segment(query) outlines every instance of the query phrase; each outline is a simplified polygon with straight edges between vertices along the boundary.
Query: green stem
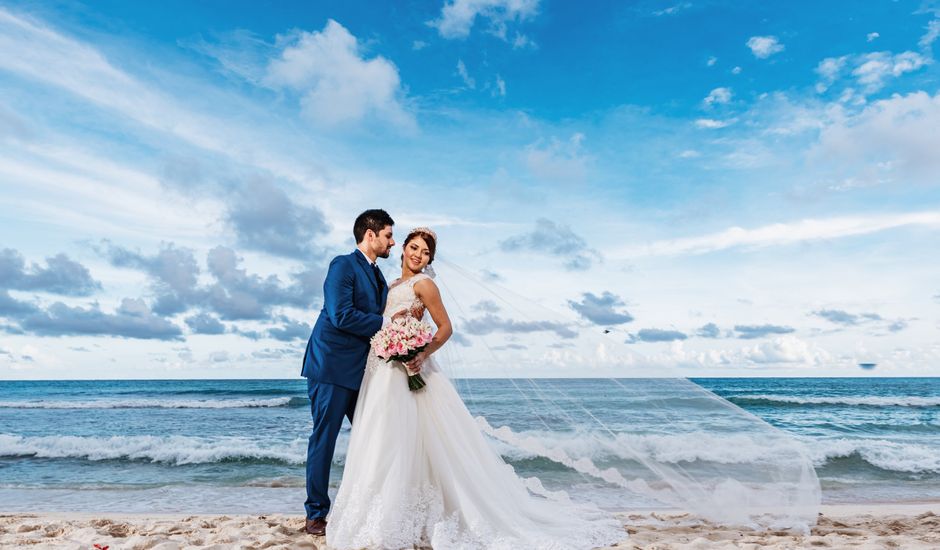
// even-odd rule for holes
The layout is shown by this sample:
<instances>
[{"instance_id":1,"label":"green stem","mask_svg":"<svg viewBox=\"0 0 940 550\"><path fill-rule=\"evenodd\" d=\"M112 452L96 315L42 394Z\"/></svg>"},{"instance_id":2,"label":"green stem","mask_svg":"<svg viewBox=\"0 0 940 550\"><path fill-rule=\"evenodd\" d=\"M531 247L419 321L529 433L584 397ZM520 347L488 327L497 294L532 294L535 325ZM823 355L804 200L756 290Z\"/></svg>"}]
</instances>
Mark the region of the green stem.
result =
<instances>
[{"instance_id":1,"label":"green stem","mask_svg":"<svg viewBox=\"0 0 940 550\"><path fill-rule=\"evenodd\" d=\"M423 379L420 374L408 375L408 386L410 391L417 391L425 387L426 383Z\"/></svg>"}]
</instances>

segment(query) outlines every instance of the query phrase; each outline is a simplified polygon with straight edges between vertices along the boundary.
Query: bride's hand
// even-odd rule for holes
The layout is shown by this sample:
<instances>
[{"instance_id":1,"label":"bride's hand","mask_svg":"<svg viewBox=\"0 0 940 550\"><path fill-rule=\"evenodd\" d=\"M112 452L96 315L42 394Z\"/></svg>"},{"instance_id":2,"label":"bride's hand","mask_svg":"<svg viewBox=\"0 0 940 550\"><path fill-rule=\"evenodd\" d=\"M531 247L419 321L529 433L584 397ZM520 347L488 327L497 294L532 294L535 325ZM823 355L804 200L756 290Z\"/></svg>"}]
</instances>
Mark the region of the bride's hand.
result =
<instances>
[{"instance_id":1,"label":"bride's hand","mask_svg":"<svg viewBox=\"0 0 940 550\"><path fill-rule=\"evenodd\" d=\"M415 306L417 307L403 309L399 311L392 315L390 319L394 321L401 318L408 317L412 317L420 320L423 316L424 312L424 308L419 306Z\"/></svg>"},{"instance_id":2,"label":"bride's hand","mask_svg":"<svg viewBox=\"0 0 940 550\"><path fill-rule=\"evenodd\" d=\"M412 374L416 374L420 372L423 363L427 358L427 354L424 352L420 352L414 359L405 365Z\"/></svg>"}]
</instances>

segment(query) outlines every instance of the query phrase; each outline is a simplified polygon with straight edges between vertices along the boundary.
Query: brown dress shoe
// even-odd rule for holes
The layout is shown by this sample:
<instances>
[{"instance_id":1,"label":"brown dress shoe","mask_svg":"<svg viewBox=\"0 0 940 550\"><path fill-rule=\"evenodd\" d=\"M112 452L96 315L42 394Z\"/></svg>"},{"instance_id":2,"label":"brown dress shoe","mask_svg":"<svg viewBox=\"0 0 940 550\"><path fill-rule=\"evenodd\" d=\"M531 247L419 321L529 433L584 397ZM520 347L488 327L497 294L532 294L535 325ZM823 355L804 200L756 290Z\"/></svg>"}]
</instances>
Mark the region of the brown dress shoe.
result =
<instances>
[{"instance_id":1,"label":"brown dress shoe","mask_svg":"<svg viewBox=\"0 0 940 550\"><path fill-rule=\"evenodd\" d=\"M323 518L318 518L314 519L307 519L305 523L305 529L306 533L316 536L324 536L326 531L327 521Z\"/></svg>"}]
</instances>

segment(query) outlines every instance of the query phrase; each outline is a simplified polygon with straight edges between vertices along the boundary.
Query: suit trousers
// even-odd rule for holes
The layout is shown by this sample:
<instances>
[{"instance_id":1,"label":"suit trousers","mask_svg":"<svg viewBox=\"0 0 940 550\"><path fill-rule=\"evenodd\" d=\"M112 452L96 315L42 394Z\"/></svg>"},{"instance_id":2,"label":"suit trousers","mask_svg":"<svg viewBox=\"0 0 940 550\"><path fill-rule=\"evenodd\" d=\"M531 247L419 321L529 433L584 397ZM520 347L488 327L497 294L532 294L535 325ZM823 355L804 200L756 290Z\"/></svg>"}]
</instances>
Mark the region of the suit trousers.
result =
<instances>
[{"instance_id":1,"label":"suit trousers","mask_svg":"<svg viewBox=\"0 0 940 550\"><path fill-rule=\"evenodd\" d=\"M307 519L325 518L329 512L330 502L328 493L330 468L337 438L345 415L352 422L359 391L332 384L319 382L308 379L308 395L310 399L313 427L308 443L306 467L306 483L307 497L304 505Z\"/></svg>"}]
</instances>

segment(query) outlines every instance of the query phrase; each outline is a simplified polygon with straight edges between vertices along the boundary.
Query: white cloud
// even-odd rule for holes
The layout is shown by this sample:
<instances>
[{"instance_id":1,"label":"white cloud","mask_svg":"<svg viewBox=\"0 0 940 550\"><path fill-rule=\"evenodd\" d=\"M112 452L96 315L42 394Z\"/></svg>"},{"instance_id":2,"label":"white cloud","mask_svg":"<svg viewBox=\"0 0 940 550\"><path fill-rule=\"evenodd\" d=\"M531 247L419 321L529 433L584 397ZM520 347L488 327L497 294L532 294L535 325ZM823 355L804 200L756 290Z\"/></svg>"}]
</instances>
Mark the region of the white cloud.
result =
<instances>
[{"instance_id":1,"label":"white cloud","mask_svg":"<svg viewBox=\"0 0 940 550\"><path fill-rule=\"evenodd\" d=\"M417 51L419 51L423 49L428 45L426 42L419 40L414 40L412 46L412 50Z\"/></svg>"},{"instance_id":2,"label":"white cloud","mask_svg":"<svg viewBox=\"0 0 940 550\"><path fill-rule=\"evenodd\" d=\"M372 115L402 127L414 126L413 116L406 111L401 101L403 94L397 68L392 62L381 56L365 59L355 36L331 18L321 32L300 32L289 38L290 45L284 48L279 58L271 62L263 82L266 86L291 89L300 93L304 113L317 123L329 126L358 122Z\"/></svg>"},{"instance_id":3,"label":"white cloud","mask_svg":"<svg viewBox=\"0 0 940 550\"><path fill-rule=\"evenodd\" d=\"M703 101L706 107L710 107L716 104L726 104L730 102L733 94L731 88L725 87L720 87L712 90L709 94Z\"/></svg>"},{"instance_id":4,"label":"white cloud","mask_svg":"<svg viewBox=\"0 0 940 550\"><path fill-rule=\"evenodd\" d=\"M828 112L828 120L821 130L818 141L808 156L819 167L832 167L842 176L867 185L884 182L936 184L936 174L940 172L940 157L937 153L937 145L940 141L940 93L932 96L921 91L902 96L898 95L873 102L857 113L839 106L831 108Z\"/></svg>"},{"instance_id":5,"label":"white cloud","mask_svg":"<svg viewBox=\"0 0 940 550\"><path fill-rule=\"evenodd\" d=\"M769 341L760 343L742 350L742 357L747 361L758 364L794 363L806 366L813 366L823 364L830 358L830 354L824 350L810 344L794 336L787 335L775 338Z\"/></svg>"},{"instance_id":6,"label":"white cloud","mask_svg":"<svg viewBox=\"0 0 940 550\"><path fill-rule=\"evenodd\" d=\"M871 42L880 37L880 34L877 32L871 32L866 35L866 38L867 42Z\"/></svg>"},{"instance_id":7,"label":"white cloud","mask_svg":"<svg viewBox=\"0 0 940 550\"><path fill-rule=\"evenodd\" d=\"M736 119L719 120L715 119L705 118L700 118L695 121L696 127L704 129L718 129L723 128L735 123Z\"/></svg>"},{"instance_id":8,"label":"white cloud","mask_svg":"<svg viewBox=\"0 0 940 550\"><path fill-rule=\"evenodd\" d=\"M778 223L750 229L735 226L722 231L701 236L656 241L644 246L624 248L612 253L611 257L626 257L695 254L702 254L740 247L752 249L868 234L906 226L940 227L940 211L926 211L913 213L818 219L810 219L787 223Z\"/></svg>"},{"instance_id":9,"label":"white cloud","mask_svg":"<svg viewBox=\"0 0 940 550\"><path fill-rule=\"evenodd\" d=\"M897 54L885 51L825 58L817 65L815 72L821 77L815 88L818 93L822 93L828 90L845 73L847 68L851 67L850 74L865 93L872 93L881 89L889 78L896 78L906 73L914 71L932 63L932 59L917 52L907 51Z\"/></svg>"},{"instance_id":10,"label":"white cloud","mask_svg":"<svg viewBox=\"0 0 940 550\"><path fill-rule=\"evenodd\" d=\"M475 80L469 74L467 70L466 66L462 60L458 60L457 65L457 72L464 84L467 88L474 89L476 85Z\"/></svg>"},{"instance_id":11,"label":"white cloud","mask_svg":"<svg viewBox=\"0 0 940 550\"><path fill-rule=\"evenodd\" d=\"M797 102L782 92L778 92L761 98L760 113L756 116L762 129L761 133L768 136L794 136L805 134L809 138L825 125L825 108L816 102ZM751 146L752 150L758 146ZM770 144L764 144L765 148Z\"/></svg>"},{"instance_id":12,"label":"white cloud","mask_svg":"<svg viewBox=\"0 0 940 550\"><path fill-rule=\"evenodd\" d=\"M693 6L690 2L682 2L661 10L654 11L653 14L655 16L674 15Z\"/></svg>"},{"instance_id":13,"label":"white cloud","mask_svg":"<svg viewBox=\"0 0 940 550\"><path fill-rule=\"evenodd\" d=\"M821 81L816 86L816 91L820 93L825 92L838 77L846 64L849 56L843 56L839 57L832 57L823 59L817 66L815 72L821 77Z\"/></svg>"},{"instance_id":14,"label":"white cloud","mask_svg":"<svg viewBox=\"0 0 940 550\"><path fill-rule=\"evenodd\" d=\"M0 8L0 51L10 54L0 56L0 68L61 89L107 112L117 114L122 119L180 140L191 146L221 154L236 162L248 163L281 176L296 180L309 180L309 172L295 157L281 155L256 139L257 125L247 129L238 125L235 117L211 116L206 109L188 108L184 102L160 91L161 81L156 85L142 80L114 65L97 49L59 33L36 21L15 15Z\"/></svg>"},{"instance_id":15,"label":"white cloud","mask_svg":"<svg viewBox=\"0 0 940 550\"><path fill-rule=\"evenodd\" d=\"M756 57L760 59L765 59L777 53L781 52L786 48L781 44L776 36L753 36L746 43Z\"/></svg>"},{"instance_id":16,"label":"white cloud","mask_svg":"<svg viewBox=\"0 0 940 550\"><path fill-rule=\"evenodd\" d=\"M37 371L43 367L61 364L61 361L52 353L48 353L33 345L26 344L19 347L19 351L12 348L4 347L0 347L0 357L6 357L6 362L8 367L14 370L31 371ZM46 345L42 349L49 349Z\"/></svg>"},{"instance_id":17,"label":"white cloud","mask_svg":"<svg viewBox=\"0 0 940 550\"><path fill-rule=\"evenodd\" d=\"M940 19L934 19L928 24L927 31L921 38L917 44L924 50L929 50L934 42L940 37Z\"/></svg>"},{"instance_id":18,"label":"white cloud","mask_svg":"<svg viewBox=\"0 0 940 550\"><path fill-rule=\"evenodd\" d=\"M506 27L509 22L516 21L523 21L532 17L538 12L539 0L449 0L444 5L439 18L428 22L432 27L436 28L442 37L450 39L467 37L475 23L478 16L482 19L488 19L490 24L489 31L505 40L507 31Z\"/></svg>"},{"instance_id":19,"label":"white cloud","mask_svg":"<svg viewBox=\"0 0 940 550\"><path fill-rule=\"evenodd\" d=\"M140 123L172 133L196 145L219 151L226 150L216 137L220 132L203 116L176 108L169 100L114 66L97 50L58 33L33 21L0 9L0 50L7 54L0 57L0 68L62 88L97 105L117 111Z\"/></svg>"},{"instance_id":20,"label":"white cloud","mask_svg":"<svg viewBox=\"0 0 940 550\"><path fill-rule=\"evenodd\" d=\"M199 53L215 59L218 63L223 72L236 76L256 85L260 83L267 60L275 51L274 45L268 43L250 31L242 29L236 30L215 35L215 41L210 42L202 38L180 41L180 45L190 48Z\"/></svg>"},{"instance_id":21,"label":"white cloud","mask_svg":"<svg viewBox=\"0 0 940 550\"><path fill-rule=\"evenodd\" d=\"M863 86L867 92L871 93L880 89L884 86L885 80L889 77L898 77L907 72L911 72L931 63L931 59L916 52L908 51L893 55L889 52L873 52L857 57L857 65L852 72L859 84Z\"/></svg>"},{"instance_id":22,"label":"white cloud","mask_svg":"<svg viewBox=\"0 0 940 550\"><path fill-rule=\"evenodd\" d=\"M504 80L498 74L496 77L496 94L501 97L505 97L506 93L506 84Z\"/></svg>"},{"instance_id":23,"label":"white cloud","mask_svg":"<svg viewBox=\"0 0 940 550\"><path fill-rule=\"evenodd\" d=\"M574 133L567 142L561 142L554 138L548 144L538 143L528 146L525 151L525 163L532 174L539 179L552 181L567 182L582 182L586 179L589 159L583 154L582 146L585 136L580 133Z\"/></svg>"},{"instance_id":24,"label":"white cloud","mask_svg":"<svg viewBox=\"0 0 940 550\"><path fill-rule=\"evenodd\" d=\"M679 158L687 159L692 158L697 158L701 156L701 153L698 151L689 149L681 151L678 155Z\"/></svg>"},{"instance_id":25,"label":"white cloud","mask_svg":"<svg viewBox=\"0 0 940 550\"><path fill-rule=\"evenodd\" d=\"M706 65L710 67L714 66L717 62L718 58L714 56L710 56L706 61Z\"/></svg>"},{"instance_id":26,"label":"white cloud","mask_svg":"<svg viewBox=\"0 0 940 550\"><path fill-rule=\"evenodd\" d=\"M782 367L787 368L796 368L828 366L832 363L832 356L824 349L814 344L810 344L791 335L778 337L749 346L728 349L709 346L705 349L687 349L693 346L686 341L677 341L670 343L667 350L641 357L642 364L654 364L670 367L682 367L703 369L754 368ZM721 372L715 370L709 372Z\"/></svg>"},{"instance_id":27,"label":"white cloud","mask_svg":"<svg viewBox=\"0 0 940 550\"><path fill-rule=\"evenodd\" d=\"M742 68L739 66L735 66L731 71L732 74L737 75L741 73L742 72Z\"/></svg>"},{"instance_id":28,"label":"white cloud","mask_svg":"<svg viewBox=\"0 0 940 550\"><path fill-rule=\"evenodd\" d=\"M517 32L512 42L512 44L514 49L537 49L537 44L533 41L526 35Z\"/></svg>"},{"instance_id":29,"label":"white cloud","mask_svg":"<svg viewBox=\"0 0 940 550\"><path fill-rule=\"evenodd\" d=\"M48 144L38 145L7 145L0 153L0 176L6 184L32 190L44 199L34 204L23 202L19 204L20 211L27 212L33 220L56 224L66 223L80 229L74 235L83 235L87 232L129 237L160 235L164 237L203 238L214 234L209 227L218 214L214 205L169 196L156 178L145 172L81 150ZM23 199L8 191L7 200L13 204ZM152 205L162 203L166 208L157 211ZM81 204L83 208L74 208L74 204Z\"/></svg>"}]
</instances>

